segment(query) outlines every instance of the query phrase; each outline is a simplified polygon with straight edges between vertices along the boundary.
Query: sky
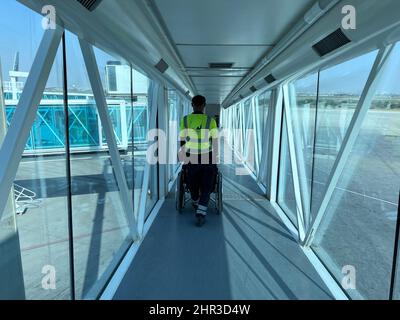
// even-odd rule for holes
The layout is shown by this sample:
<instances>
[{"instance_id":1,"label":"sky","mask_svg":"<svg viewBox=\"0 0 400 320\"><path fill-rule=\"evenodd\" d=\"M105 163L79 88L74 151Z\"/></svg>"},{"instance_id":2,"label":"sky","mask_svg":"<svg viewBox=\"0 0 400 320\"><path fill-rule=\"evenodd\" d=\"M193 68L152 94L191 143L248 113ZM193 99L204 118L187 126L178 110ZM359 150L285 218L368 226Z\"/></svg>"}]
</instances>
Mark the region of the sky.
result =
<instances>
[{"instance_id":1,"label":"sky","mask_svg":"<svg viewBox=\"0 0 400 320\"><path fill-rule=\"evenodd\" d=\"M13 68L15 54L19 51L20 57L20 71L29 72L31 67L44 32L42 25L42 16L19 3L15 0L0 0L2 7L0 14L0 61L2 69L3 81L10 81L8 72ZM69 32L66 32L67 54L68 82L70 87L75 86L81 89L86 90L90 88L78 42L77 37ZM60 48L55 60L50 76L47 87L62 87L62 53L60 44ZM95 50L97 61L102 77L104 77L104 69L107 61L114 60L113 57L99 50Z\"/></svg>"},{"instance_id":2,"label":"sky","mask_svg":"<svg viewBox=\"0 0 400 320\"><path fill-rule=\"evenodd\" d=\"M348 61L342 63L332 67L324 68L320 74L320 94L342 93L361 94L373 65L378 51L374 51L369 53ZM392 55L380 80L377 89L377 94L384 94L391 93L400 94L400 42L395 47ZM296 81L296 90L305 93L312 93L316 92L317 74L314 73Z\"/></svg>"},{"instance_id":3,"label":"sky","mask_svg":"<svg viewBox=\"0 0 400 320\"><path fill-rule=\"evenodd\" d=\"M42 16L32 11L15 0L0 0L2 7L0 14L0 60L2 68L3 81L9 81L8 71L12 69L15 52L20 51L20 71L29 71L44 32L42 28ZM372 52L334 67L321 71L320 88L324 93L342 93L359 94L365 83L377 52ZM76 36L66 32L67 50L68 81L70 87L74 86L85 90L90 88ZM396 48L385 77L381 78L378 93L393 93L400 94L400 44ZM59 50L47 87L62 87L62 59L61 50ZM297 85L300 90L309 93L315 91L315 77L311 77L298 81ZM96 50L97 61L102 75L104 78L104 68L107 61L113 58L100 50Z\"/></svg>"}]
</instances>

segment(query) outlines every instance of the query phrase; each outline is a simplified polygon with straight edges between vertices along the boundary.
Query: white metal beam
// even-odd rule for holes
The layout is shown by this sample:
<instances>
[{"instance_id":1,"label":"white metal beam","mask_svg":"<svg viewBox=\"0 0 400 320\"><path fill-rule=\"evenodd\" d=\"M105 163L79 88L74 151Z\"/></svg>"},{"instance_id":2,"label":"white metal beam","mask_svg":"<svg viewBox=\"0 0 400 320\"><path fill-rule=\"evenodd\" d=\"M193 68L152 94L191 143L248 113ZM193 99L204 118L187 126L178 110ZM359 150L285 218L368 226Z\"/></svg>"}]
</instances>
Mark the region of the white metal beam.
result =
<instances>
[{"instance_id":1,"label":"white metal beam","mask_svg":"<svg viewBox=\"0 0 400 320\"><path fill-rule=\"evenodd\" d=\"M142 189L139 202L138 223L138 233L142 238L143 232L146 211L147 193L149 187L150 179L150 171L152 165L146 160L143 177L142 185ZM149 87L149 101L148 103L150 111L149 124L149 130L155 129L156 127L157 110L159 85L152 80Z\"/></svg>"},{"instance_id":2,"label":"white metal beam","mask_svg":"<svg viewBox=\"0 0 400 320\"><path fill-rule=\"evenodd\" d=\"M99 115L109 149L109 151L121 199L129 225L131 231L131 235L134 240L138 240L137 226L137 222L134 215L134 211L133 200L130 194L122 164L112 123L109 114L107 103L102 84L96 59L92 46L82 39L79 40L82 53L85 63L89 79L96 103Z\"/></svg>"},{"instance_id":3,"label":"white metal beam","mask_svg":"<svg viewBox=\"0 0 400 320\"><path fill-rule=\"evenodd\" d=\"M302 147L301 134L299 128L302 120L299 118L298 113L299 107L297 104L296 90L295 89L294 82L290 82L288 85L289 89L290 107L287 111L291 114L293 126L292 124L293 135L295 140L295 145L294 143L297 164L298 166L299 181L301 189L301 195L303 207L304 221L304 227L306 231L309 226L310 222L310 188L308 184L306 165L304 159Z\"/></svg>"},{"instance_id":4,"label":"white metal beam","mask_svg":"<svg viewBox=\"0 0 400 320\"><path fill-rule=\"evenodd\" d=\"M254 97L252 98L251 99L252 117L253 127L253 142L254 140L253 146L254 150L253 154L255 159L254 165L255 173L256 171L256 176L259 177L259 147L260 141L259 139L260 137L257 131L258 131L259 127L256 115L256 106L255 97Z\"/></svg>"},{"instance_id":5,"label":"white metal beam","mask_svg":"<svg viewBox=\"0 0 400 320\"><path fill-rule=\"evenodd\" d=\"M327 208L351 151L361 129L362 124L367 114L376 90L381 75L386 66L390 56L393 51L394 45L392 44L380 50L376 58L365 86L342 144L328 180L328 183L320 206L312 226L308 231L305 241L305 246L311 246L314 236L320 225L322 220L326 214Z\"/></svg>"},{"instance_id":6,"label":"white metal beam","mask_svg":"<svg viewBox=\"0 0 400 320\"><path fill-rule=\"evenodd\" d=\"M262 155L262 143L261 145L262 136L261 129L262 125L260 115L259 100L257 95L255 98L254 96L254 113L255 121L256 137L257 145L256 152L257 174L259 182L261 177L260 172L260 166Z\"/></svg>"},{"instance_id":7,"label":"white metal beam","mask_svg":"<svg viewBox=\"0 0 400 320\"><path fill-rule=\"evenodd\" d=\"M242 107L243 103L239 103L237 106L238 110L237 115L237 120L236 118L237 124L237 142L235 150L242 156L243 144L243 131L242 110L243 108Z\"/></svg>"},{"instance_id":8,"label":"white metal beam","mask_svg":"<svg viewBox=\"0 0 400 320\"><path fill-rule=\"evenodd\" d=\"M165 134L167 138L167 129L168 109L166 105L166 91L164 87L160 86L158 90L157 106L158 110L158 129ZM160 196L159 194L160 199L164 199L166 197L168 190L168 165L165 163L167 158L166 151L167 153L166 146L164 146L163 151L166 154L158 156L164 159L163 163L159 163L159 190Z\"/></svg>"},{"instance_id":9,"label":"white metal beam","mask_svg":"<svg viewBox=\"0 0 400 320\"><path fill-rule=\"evenodd\" d=\"M231 145L235 150L235 136L236 132L235 130L236 124L235 126L236 120L235 116L236 110L236 105L232 107L231 108L231 115L230 119L231 119L230 127L231 131L230 140Z\"/></svg>"},{"instance_id":10,"label":"white metal beam","mask_svg":"<svg viewBox=\"0 0 400 320\"><path fill-rule=\"evenodd\" d=\"M232 133L233 135L233 129L232 125L233 121L233 106L232 108L226 109L224 110L226 114L226 123L224 129L228 129L228 141L231 146L233 146L233 138Z\"/></svg>"},{"instance_id":11,"label":"white metal beam","mask_svg":"<svg viewBox=\"0 0 400 320\"><path fill-rule=\"evenodd\" d=\"M264 146L268 145L266 137L268 137L266 125L263 127L264 123L261 119L264 117L262 113L267 112L268 112L268 118L270 115L269 110L267 111L263 109L260 114L260 107L257 96L253 99L257 100L256 106L254 112L257 126L256 131L257 144L256 149L257 153L256 155L256 159L258 158L257 182L265 186L269 186L268 185L267 181L263 181L265 174L268 170L268 150ZM269 106L266 107L269 108Z\"/></svg>"},{"instance_id":12,"label":"white metal beam","mask_svg":"<svg viewBox=\"0 0 400 320\"><path fill-rule=\"evenodd\" d=\"M267 181L263 181L263 177L264 179L268 173L269 167L268 159L269 155L269 143L267 139L265 138L270 138L269 131L272 128L268 127L268 122L271 121L271 113L270 106L267 106L268 110L268 114L267 123L263 128L262 132L260 127L260 130L259 139L260 139L259 143L260 147L259 146L259 151L261 155L259 163L258 182L260 182L266 186L268 187L267 190L268 192L269 184ZM263 118L263 114L262 116L258 110L257 114L258 118ZM259 121L260 126L264 126L261 120L259 120ZM262 140L262 146L261 143L261 138ZM265 112L265 110L262 111Z\"/></svg>"},{"instance_id":13,"label":"white metal beam","mask_svg":"<svg viewBox=\"0 0 400 320\"><path fill-rule=\"evenodd\" d=\"M240 104L240 109L241 113L240 117L241 131L241 142L240 153L243 159L245 159L245 151L246 137L246 133L245 114L245 106L244 108L245 101L242 101L244 102Z\"/></svg>"},{"instance_id":14,"label":"white metal beam","mask_svg":"<svg viewBox=\"0 0 400 320\"><path fill-rule=\"evenodd\" d=\"M304 211L303 202L302 202L300 182L298 168L297 157L293 132L293 127L291 115L290 110L290 102L289 89L288 85L284 85L283 89L284 93L284 97L285 105L284 110L286 118L286 124L287 132L289 147L289 151L292 171L292 175L295 195L296 203L296 210L298 225L300 241L304 241L305 237Z\"/></svg>"},{"instance_id":15,"label":"white metal beam","mask_svg":"<svg viewBox=\"0 0 400 320\"><path fill-rule=\"evenodd\" d=\"M7 122L6 107L4 97L4 93L2 73L2 65L0 59L0 147L2 144L7 132ZM11 219L12 223L16 232L16 218L15 213L16 211L14 197L14 190L12 189L8 197L8 203L5 210L10 210L2 215L0 211L0 224L7 218Z\"/></svg>"},{"instance_id":16,"label":"white metal beam","mask_svg":"<svg viewBox=\"0 0 400 320\"><path fill-rule=\"evenodd\" d=\"M239 153L240 147L240 143L239 139L240 135L240 104L238 104L235 106L234 117L234 130L235 128L234 137L234 149L238 151Z\"/></svg>"},{"instance_id":17,"label":"white metal beam","mask_svg":"<svg viewBox=\"0 0 400 320\"><path fill-rule=\"evenodd\" d=\"M267 161L270 159L270 163L267 169L270 172L266 176L271 178L267 182L267 189L269 192L269 198L271 202L277 202L278 184L278 177L280 158L281 133L282 127L283 105L283 91L282 86L280 86L273 91L271 96L272 104L269 117L271 117L271 129L272 134L270 138L270 143L268 152L270 153L270 157L266 157ZM264 164L263 160L262 162L263 166Z\"/></svg>"},{"instance_id":18,"label":"white metal beam","mask_svg":"<svg viewBox=\"0 0 400 320\"><path fill-rule=\"evenodd\" d=\"M244 135L243 156L246 161L247 161L250 149L250 130L249 132L250 125L253 121L253 116L251 117L248 116L251 111L252 113L252 99L249 100L251 101L247 100L243 105L243 131ZM249 101L250 103L248 107L246 107L246 102Z\"/></svg>"},{"instance_id":19,"label":"white metal beam","mask_svg":"<svg viewBox=\"0 0 400 320\"><path fill-rule=\"evenodd\" d=\"M43 37L32 65L31 69L11 123L0 149L0 220L6 205L19 165L31 128L37 115L37 111L49 76L57 53L64 29L57 25L55 29L50 29L46 30Z\"/></svg>"},{"instance_id":20,"label":"white metal beam","mask_svg":"<svg viewBox=\"0 0 400 320\"><path fill-rule=\"evenodd\" d=\"M278 133L280 133L280 126L282 119L282 107L283 99L279 100L279 87L272 91L269 98L268 109L268 113L263 135L264 135L264 148L266 155L266 162L263 177L265 185L270 186L272 165L272 154L274 146L273 144L275 119L276 110L274 110L276 103L280 109L276 112L279 112L279 124ZM279 153L280 140L277 143ZM270 199L270 191L268 194L268 199ZM276 169L276 174L278 173L278 169Z\"/></svg>"}]
</instances>

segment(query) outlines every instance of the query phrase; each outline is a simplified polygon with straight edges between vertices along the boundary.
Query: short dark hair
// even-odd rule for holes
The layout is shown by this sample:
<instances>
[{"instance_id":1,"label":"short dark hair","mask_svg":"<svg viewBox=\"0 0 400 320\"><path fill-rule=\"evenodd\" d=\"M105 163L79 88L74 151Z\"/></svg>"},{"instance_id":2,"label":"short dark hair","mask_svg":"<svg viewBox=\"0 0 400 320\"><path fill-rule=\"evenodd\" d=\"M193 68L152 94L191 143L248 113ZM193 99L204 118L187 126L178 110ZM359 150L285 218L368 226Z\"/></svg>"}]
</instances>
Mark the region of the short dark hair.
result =
<instances>
[{"instance_id":1,"label":"short dark hair","mask_svg":"<svg viewBox=\"0 0 400 320\"><path fill-rule=\"evenodd\" d=\"M198 107L200 107L206 104L206 98L204 96L198 95L194 97L193 96L192 102L193 106Z\"/></svg>"}]
</instances>

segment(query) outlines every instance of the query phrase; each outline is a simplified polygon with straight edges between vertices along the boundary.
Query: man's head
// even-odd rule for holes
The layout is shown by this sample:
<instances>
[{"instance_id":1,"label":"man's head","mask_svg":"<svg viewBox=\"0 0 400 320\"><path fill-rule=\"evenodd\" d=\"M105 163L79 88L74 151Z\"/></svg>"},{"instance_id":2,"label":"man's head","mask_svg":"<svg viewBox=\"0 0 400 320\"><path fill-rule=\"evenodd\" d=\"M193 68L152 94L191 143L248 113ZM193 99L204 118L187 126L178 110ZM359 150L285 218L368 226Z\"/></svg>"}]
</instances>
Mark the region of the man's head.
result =
<instances>
[{"instance_id":1,"label":"man's head","mask_svg":"<svg viewBox=\"0 0 400 320\"><path fill-rule=\"evenodd\" d=\"M194 97L193 96L192 102L192 106L194 111L200 112L204 112L204 111L206 104L206 99L204 96L198 95Z\"/></svg>"}]
</instances>

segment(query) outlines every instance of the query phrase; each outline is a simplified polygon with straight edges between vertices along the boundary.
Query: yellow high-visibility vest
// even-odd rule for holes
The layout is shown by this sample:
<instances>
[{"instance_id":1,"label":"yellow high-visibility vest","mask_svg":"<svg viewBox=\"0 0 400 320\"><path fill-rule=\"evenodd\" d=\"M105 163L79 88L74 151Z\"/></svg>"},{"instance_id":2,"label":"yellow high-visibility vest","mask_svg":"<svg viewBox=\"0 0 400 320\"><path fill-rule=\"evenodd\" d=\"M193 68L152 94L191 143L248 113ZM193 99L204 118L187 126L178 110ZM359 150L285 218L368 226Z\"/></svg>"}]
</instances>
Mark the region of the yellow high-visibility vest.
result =
<instances>
[{"instance_id":1,"label":"yellow high-visibility vest","mask_svg":"<svg viewBox=\"0 0 400 320\"><path fill-rule=\"evenodd\" d=\"M186 141L185 146L188 153L193 154L204 154L212 152L212 139L218 139L218 128L215 119L211 117L201 113L194 113L184 117L181 121L180 126L180 137L181 141Z\"/></svg>"}]
</instances>

